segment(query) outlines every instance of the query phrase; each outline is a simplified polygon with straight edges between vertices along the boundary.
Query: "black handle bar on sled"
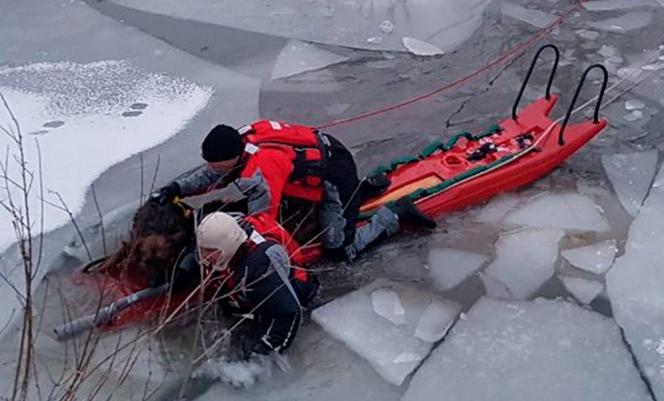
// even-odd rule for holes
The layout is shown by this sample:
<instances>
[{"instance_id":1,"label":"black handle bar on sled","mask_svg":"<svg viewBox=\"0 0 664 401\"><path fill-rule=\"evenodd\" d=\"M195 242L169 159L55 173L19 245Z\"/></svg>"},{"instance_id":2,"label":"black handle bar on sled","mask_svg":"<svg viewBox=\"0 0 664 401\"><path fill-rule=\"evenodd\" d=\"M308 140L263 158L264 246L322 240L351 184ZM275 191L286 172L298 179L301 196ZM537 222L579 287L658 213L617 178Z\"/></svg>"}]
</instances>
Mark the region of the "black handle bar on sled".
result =
<instances>
[{"instance_id":1,"label":"black handle bar on sled","mask_svg":"<svg viewBox=\"0 0 664 401\"><path fill-rule=\"evenodd\" d=\"M548 44L541 47L537 52L534 57L518 94L512 109L512 119L517 121L518 117L517 112L518 106L526 88L535 66L544 50L549 49L553 50L555 57L551 72L548 81L546 89L545 98L550 99L550 94L553 80L559 63L560 53L559 49L554 44Z\"/></svg>"},{"instance_id":2,"label":"black handle bar on sled","mask_svg":"<svg viewBox=\"0 0 664 401\"><path fill-rule=\"evenodd\" d=\"M584 72L573 97L566 114L559 133L558 144L561 146L565 144L563 134L567 126L580 92L588 74L594 69L600 69L603 75L602 85L598 94L594 111L593 123L597 124L599 121L599 111L604 94L605 93L608 81L608 71L602 64L595 64L588 67Z\"/></svg>"},{"instance_id":3,"label":"black handle bar on sled","mask_svg":"<svg viewBox=\"0 0 664 401\"><path fill-rule=\"evenodd\" d=\"M101 308L93 314L79 318L54 328L54 332L57 340L62 341L73 337L85 331L102 326L108 323L123 310L143 300L161 295L165 293L169 290L170 284L166 283L158 287L144 289L113 302L105 307Z\"/></svg>"}]
</instances>

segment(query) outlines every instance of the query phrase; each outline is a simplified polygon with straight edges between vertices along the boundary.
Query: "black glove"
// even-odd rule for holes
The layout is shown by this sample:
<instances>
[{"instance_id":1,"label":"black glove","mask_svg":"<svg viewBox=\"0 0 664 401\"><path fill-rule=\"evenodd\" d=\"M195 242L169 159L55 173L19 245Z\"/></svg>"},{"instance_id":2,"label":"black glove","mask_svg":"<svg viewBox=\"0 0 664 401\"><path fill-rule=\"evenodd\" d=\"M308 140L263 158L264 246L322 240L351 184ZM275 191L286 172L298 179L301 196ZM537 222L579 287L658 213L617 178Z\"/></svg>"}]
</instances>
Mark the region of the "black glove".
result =
<instances>
[{"instance_id":1,"label":"black glove","mask_svg":"<svg viewBox=\"0 0 664 401\"><path fill-rule=\"evenodd\" d=\"M173 182L163 187L162 187L156 195L156 198L159 203L163 205L173 201L177 197L181 195L181 191L180 186L175 182Z\"/></svg>"}]
</instances>

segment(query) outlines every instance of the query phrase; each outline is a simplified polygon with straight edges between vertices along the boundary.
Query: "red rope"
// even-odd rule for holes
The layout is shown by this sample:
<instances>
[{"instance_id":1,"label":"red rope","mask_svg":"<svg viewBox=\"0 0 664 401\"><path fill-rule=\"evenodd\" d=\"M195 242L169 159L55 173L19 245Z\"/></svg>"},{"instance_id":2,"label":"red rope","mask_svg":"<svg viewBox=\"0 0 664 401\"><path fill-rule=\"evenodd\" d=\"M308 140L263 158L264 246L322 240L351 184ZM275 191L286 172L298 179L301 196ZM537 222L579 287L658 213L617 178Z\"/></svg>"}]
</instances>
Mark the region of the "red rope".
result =
<instances>
[{"instance_id":1,"label":"red rope","mask_svg":"<svg viewBox=\"0 0 664 401\"><path fill-rule=\"evenodd\" d=\"M490 69L509 60L526 51L526 49L547 35L557 26L563 23L576 9L580 7L585 0L578 0L576 4L568 9L567 11L551 23L534 34L526 41L505 53L482 67L467 75L457 79L443 86L429 92L406 100L389 106L363 113L343 119L334 120L316 127L318 129L324 129L350 123L368 118L395 110L437 95L449 89L469 81L477 76Z\"/></svg>"}]
</instances>

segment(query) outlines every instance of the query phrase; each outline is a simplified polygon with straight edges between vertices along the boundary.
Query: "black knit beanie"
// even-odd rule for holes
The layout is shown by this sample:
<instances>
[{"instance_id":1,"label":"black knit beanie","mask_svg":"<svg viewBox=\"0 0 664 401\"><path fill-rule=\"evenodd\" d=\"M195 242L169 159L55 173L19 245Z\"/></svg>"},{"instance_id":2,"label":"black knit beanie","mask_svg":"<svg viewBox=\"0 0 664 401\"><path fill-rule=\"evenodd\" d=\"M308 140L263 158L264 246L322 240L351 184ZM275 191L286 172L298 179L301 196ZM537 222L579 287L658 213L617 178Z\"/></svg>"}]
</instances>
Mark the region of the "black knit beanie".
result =
<instances>
[{"instance_id":1,"label":"black knit beanie","mask_svg":"<svg viewBox=\"0 0 664 401\"><path fill-rule=\"evenodd\" d=\"M242 154L245 146L239 133L236 129L226 125L216 125L207 135L203 141L201 147L203 159L209 162L214 162L230 160Z\"/></svg>"}]
</instances>

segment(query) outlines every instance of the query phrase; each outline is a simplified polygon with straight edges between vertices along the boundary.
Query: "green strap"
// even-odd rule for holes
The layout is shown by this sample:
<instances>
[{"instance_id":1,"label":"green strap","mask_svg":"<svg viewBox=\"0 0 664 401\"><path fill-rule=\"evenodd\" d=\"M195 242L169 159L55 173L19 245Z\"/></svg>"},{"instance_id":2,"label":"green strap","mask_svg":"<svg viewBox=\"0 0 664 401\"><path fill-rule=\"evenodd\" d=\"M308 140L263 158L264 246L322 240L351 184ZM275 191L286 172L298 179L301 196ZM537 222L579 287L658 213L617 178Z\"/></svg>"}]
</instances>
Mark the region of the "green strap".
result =
<instances>
[{"instance_id":1,"label":"green strap","mask_svg":"<svg viewBox=\"0 0 664 401\"><path fill-rule=\"evenodd\" d=\"M475 139L475 138L471 133L467 132L462 132L460 133L455 135L450 138L445 146L445 150L447 150L452 149L459 139L463 137L470 141L476 140Z\"/></svg>"},{"instance_id":2,"label":"green strap","mask_svg":"<svg viewBox=\"0 0 664 401\"><path fill-rule=\"evenodd\" d=\"M378 166L369 174L372 175L377 175L385 173L386 174L390 172L390 167L386 166Z\"/></svg>"},{"instance_id":3,"label":"green strap","mask_svg":"<svg viewBox=\"0 0 664 401\"><path fill-rule=\"evenodd\" d=\"M373 170L372 169L371 175L387 174L395 170L402 165L411 163L428 157L439 150L447 151L453 148L459 140L459 139L464 138L470 141L475 141L501 131L503 129L498 125L492 125L489 129L482 133L475 136L468 132L462 132L453 136L445 143L439 140L437 140L428 145L417 157L413 156L406 156L393 159L388 166L379 166Z\"/></svg>"},{"instance_id":4,"label":"green strap","mask_svg":"<svg viewBox=\"0 0 664 401\"><path fill-rule=\"evenodd\" d=\"M426 158L430 156L441 148L444 144L441 140L436 140L430 144L419 154L420 158Z\"/></svg>"},{"instance_id":5,"label":"green strap","mask_svg":"<svg viewBox=\"0 0 664 401\"><path fill-rule=\"evenodd\" d=\"M400 166L401 165L408 164L419 160L419 158L418 157L410 156L405 156L399 158L393 159L391 163L390 164L390 168L393 170Z\"/></svg>"},{"instance_id":6,"label":"green strap","mask_svg":"<svg viewBox=\"0 0 664 401\"><path fill-rule=\"evenodd\" d=\"M485 132L484 132L475 136L475 139L480 139L494 134L502 131L503 129L499 125L495 124L488 128Z\"/></svg>"}]
</instances>

